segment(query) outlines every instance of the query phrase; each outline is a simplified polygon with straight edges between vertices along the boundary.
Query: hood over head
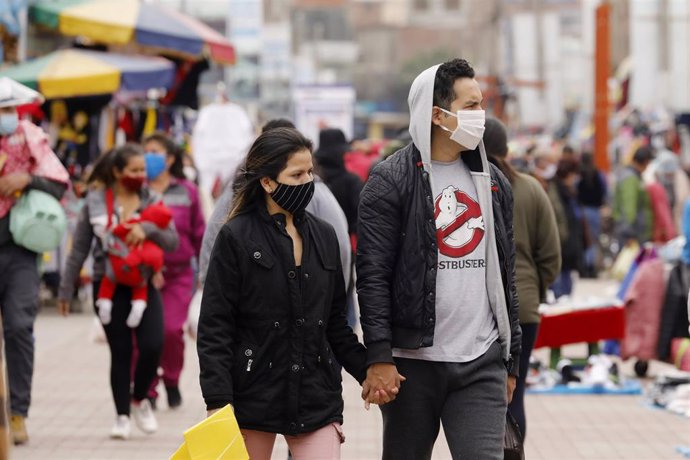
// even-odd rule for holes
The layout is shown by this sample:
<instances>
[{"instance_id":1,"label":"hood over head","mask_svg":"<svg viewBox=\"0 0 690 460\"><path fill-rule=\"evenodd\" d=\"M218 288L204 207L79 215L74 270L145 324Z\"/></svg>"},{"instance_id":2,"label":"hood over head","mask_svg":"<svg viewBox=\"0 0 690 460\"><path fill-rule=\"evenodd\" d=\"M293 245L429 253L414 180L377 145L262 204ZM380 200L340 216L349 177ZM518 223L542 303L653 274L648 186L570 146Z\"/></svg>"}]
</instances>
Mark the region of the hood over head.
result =
<instances>
[{"instance_id":1,"label":"hood over head","mask_svg":"<svg viewBox=\"0 0 690 460\"><path fill-rule=\"evenodd\" d=\"M424 168L429 172L431 168L431 124L433 104L433 93L436 73L441 64L428 68L416 77L411 86L408 99L410 114L410 122L409 131L415 145L420 152Z\"/></svg>"},{"instance_id":2,"label":"hood over head","mask_svg":"<svg viewBox=\"0 0 690 460\"><path fill-rule=\"evenodd\" d=\"M410 113L410 120L409 131L415 145L420 152L424 169L431 174L431 138L432 124L433 98L436 73L441 64L438 64L425 70L416 77L411 86L408 98L408 102ZM477 149L481 155L482 171L489 173L489 166L483 141L481 141ZM462 154L467 155L471 151L467 151Z\"/></svg>"}]
</instances>

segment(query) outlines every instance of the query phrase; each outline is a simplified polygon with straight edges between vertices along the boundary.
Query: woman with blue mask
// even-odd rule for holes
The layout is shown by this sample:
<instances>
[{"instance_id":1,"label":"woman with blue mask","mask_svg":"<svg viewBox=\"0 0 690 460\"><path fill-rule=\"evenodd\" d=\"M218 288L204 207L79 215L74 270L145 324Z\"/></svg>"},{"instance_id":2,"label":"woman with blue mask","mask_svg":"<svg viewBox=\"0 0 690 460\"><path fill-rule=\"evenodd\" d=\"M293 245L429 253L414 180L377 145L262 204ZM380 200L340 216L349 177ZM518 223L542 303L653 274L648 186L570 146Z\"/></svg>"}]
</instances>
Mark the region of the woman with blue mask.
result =
<instances>
[{"instance_id":1,"label":"woman with blue mask","mask_svg":"<svg viewBox=\"0 0 690 460\"><path fill-rule=\"evenodd\" d=\"M164 308L164 345L160 362L163 382L166 389L168 407L173 408L179 407L182 402L178 384L183 365L184 351L183 328L188 316L189 305L196 286L196 278L192 263L193 259L198 261L205 226L198 191L195 185L186 179L184 171L184 153L169 136L163 133L155 133L144 140L146 170L149 187L161 195L166 206L172 210L174 221L179 237L179 245L176 251L166 254L163 278L158 280ZM154 406L158 395L156 390L158 378L152 384L149 396Z\"/></svg>"}]
</instances>

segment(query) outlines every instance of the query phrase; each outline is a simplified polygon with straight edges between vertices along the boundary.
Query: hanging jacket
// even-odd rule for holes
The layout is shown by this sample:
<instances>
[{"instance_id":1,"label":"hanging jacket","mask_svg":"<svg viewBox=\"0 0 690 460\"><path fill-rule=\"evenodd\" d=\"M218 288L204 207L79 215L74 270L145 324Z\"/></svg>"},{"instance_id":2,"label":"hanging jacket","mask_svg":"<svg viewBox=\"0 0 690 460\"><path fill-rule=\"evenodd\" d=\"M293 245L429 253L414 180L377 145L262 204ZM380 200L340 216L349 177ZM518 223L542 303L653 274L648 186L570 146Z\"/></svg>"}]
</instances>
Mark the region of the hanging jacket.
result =
<instances>
[{"instance_id":1,"label":"hanging jacket","mask_svg":"<svg viewBox=\"0 0 690 460\"><path fill-rule=\"evenodd\" d=\"M664 275L664 263L660 258L656 257L651 259L643 260L637 269L630 286L626 292L624 299L626 310L626 320L625 337L622 342L621 355L623 359L634 357L641 360L651 360L656 358L661 318L661 311L664 299L665 284Z\"/></svg>"},{"instance_id":2,"label":"hanging jacket","mask_svg":"<svg viewBox=\"0 0 690 460\"><path fill-rule=\"evenodd\" d=\"M646 189L649 194L654 223L652 237L652 241L656 243L665 243L678 236L672 214L671 207L669 203L667 194L662 184L655 182L646 186Z\"/></svg>"}]
</instances>

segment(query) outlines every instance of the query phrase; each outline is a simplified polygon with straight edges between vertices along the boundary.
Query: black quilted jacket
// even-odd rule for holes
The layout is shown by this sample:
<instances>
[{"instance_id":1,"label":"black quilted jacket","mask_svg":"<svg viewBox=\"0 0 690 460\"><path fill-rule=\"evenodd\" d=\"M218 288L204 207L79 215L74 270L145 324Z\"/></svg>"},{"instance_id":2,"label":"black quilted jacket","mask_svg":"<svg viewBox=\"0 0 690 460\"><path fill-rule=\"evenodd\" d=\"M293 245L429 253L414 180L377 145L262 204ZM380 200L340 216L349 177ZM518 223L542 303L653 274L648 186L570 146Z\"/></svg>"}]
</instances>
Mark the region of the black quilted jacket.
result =
<instances>
[{"instance_id":1,"label":"black quilted jacket","mask_svg":"<svg viewBox=\"0 0 690 460\"><path fill-rule=\"evenodd\" d=\"M240 428L293 435L311 432L334 422L343 423L343 402L340 364L361 383L366 375L366 351L346 321L346 295L336 234L330 225L306 212L295 216L295 224L303 240L301 268L295 266L292 240L285 229L285 217L281 214L270 216L263 205L256 210L233 218L220 231L212 252L205 284L198 329L197 351L199 356L201 389L208 409L219 408L232 403Z\"/></svg>"},{"instance_id":2,"label":"black quilted jacket","mask_svg":"<svg viewBox=\"0 0 690 460\"><path fill-rule=\"evenodd\" d=\"M433 199L428 173L423 170L420 153L414 144L410 144L373 169L360 198L358 234L357 269L357 288L365 341L368 351L368 363L393 362L392 348L416 349L433 345L434 339L437 249ZM500 266L511 328L511 342L509 370L512 375L517 375L521 343L521 330L519 326L517 293L515 287L515 251L513 239L512 214L513 198L509 182L495 166L491 165L493 211ZM482 171L482 165L479 150L464 153L462 157L471 171Z\"/></svg>"}]
</instances>

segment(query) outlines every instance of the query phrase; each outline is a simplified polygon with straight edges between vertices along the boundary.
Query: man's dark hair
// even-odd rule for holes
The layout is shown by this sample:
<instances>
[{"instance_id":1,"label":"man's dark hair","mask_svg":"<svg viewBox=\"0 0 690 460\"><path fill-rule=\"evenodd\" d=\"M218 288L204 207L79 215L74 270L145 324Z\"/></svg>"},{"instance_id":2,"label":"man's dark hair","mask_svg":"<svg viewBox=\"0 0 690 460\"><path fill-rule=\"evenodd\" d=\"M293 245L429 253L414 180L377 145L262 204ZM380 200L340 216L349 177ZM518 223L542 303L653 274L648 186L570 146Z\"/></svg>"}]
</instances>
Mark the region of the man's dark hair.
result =
<instances>
[{"instance_id":1,"label":"man's dark hair","mask_svg":"<svg viewBox=\"0 0 690 460\"><path fill-rule=\"evenodd\" d=\"M563 179L567 178L571 174L578 174L580 169L577 161L569 158L562 158L558 163L556 175L558 178Z\"/></svg>"},{"instance_id":2,"label":"man's dark hair","mask_svg":"<svg viewBox=\"0 0 690 460\"><path fill-rule=\"evenodd\" d=\"M634 163L641 165L646 165L651 162L654 157L654 153L652 148L648 146L643 146L638 148L634 154L632 159Z\"/></svg>"},{"instance_id":3,"label":"man's dark hair","mask_svg":"<svg viewBox=\"0 0 690 460\"><path fill-rule=\"evenodd\" d=\"M566 144L562 149L562 155L564 156L571 155L575 155L576 151L575 150L572 146Z\"/></svg>"},{"instance_id":4,"label":"man's dark hair","mask_svg":"<svg viewBox=\"0 0 690 460\"><path fill-rule=\"evenodd\" d=\"M293 122L285 118L274 119L270 120L264 125L262 129L262 134L270 130L278 128L290 128L295 129Z\"/></svg>"},{"instance_id":5,"label":"man's dark hair","mask_svg":"<svg viewBox=\"0 0 690 460\"><path fill-rule=\"evenodd\" d=\"M466 60L457 58L440 65L436 72L433 96L433 105L449 110L451 103L457 98L453 87L457 79L466 78L474 78L475 74L474 70Z\"/></svg>"}]
</instances>

